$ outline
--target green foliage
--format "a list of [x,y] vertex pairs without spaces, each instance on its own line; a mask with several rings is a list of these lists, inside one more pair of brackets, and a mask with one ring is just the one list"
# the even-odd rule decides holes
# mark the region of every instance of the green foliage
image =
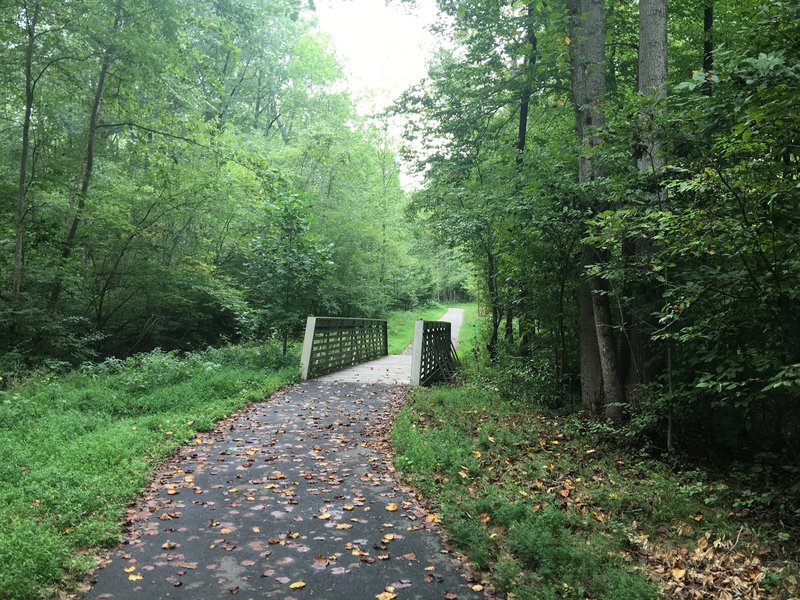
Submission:
[[0,572],[0,596],[27,599],[52,593],[54,587],[76,583],[95,563],[75,551],[111,547],[120,540],[125,510],[142,490],[154,468],[180,445],[189,442],[198,431],[211,429],[217,420],[254,400],[260,399],[297,378],[297,350],[285,357],[278,343],[214,348],[180,357],[175,353],[158,351],[134,356],[126,360],[110,359],[64,376],[43,373],[0,394],[0,558],[5,566]]
[[[29,43],[22,19],[0,23],[3,94],[0,161],[0,249],[0,271],[8,275],[0,287],[0,373],[6,380],[54,360],[74,365],[95,358],[129,355],[154,348],[190,350],[224,342],[279,335],[288,343],[309,313],[371,317],[428,303],[451,282],[430,283],[435,258],[417,243],[403,216],[405,197],[400,187],[395,148],[384,127],[357,114],[352,99],[342,89],[342,72],[325,37],[316,33],[311,14],[299,0],[165,2],[88,2],[67,6],[47,0],[15,4],[11,12],[25,16],[36,29],[31,49],[35,89],[30,137],[36,148],[21,165],[25,50]],[[23,237],[21,294],[11,292],[16,233]],[[25,181],[23,221],[17,225],[17,180],[21,169]]]

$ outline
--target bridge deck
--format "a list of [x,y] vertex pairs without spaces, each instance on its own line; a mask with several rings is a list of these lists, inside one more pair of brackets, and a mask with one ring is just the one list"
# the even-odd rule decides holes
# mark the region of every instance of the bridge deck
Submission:
[[315,380],[322,382],[375,383],[410,385],[411,377],[411,355],[392,355],[357,365],[344,370],[319,377]]
[[[379,383],[395,385],[411,385],[411,352],[407,350],[404,354],[387,356],[351,367],[347,369],[316,378],[317,381],[325,382],[360,383]],[[464,309],[449,308],[439,320],[451,322],[451,334],[453,343],[457,345],[459,330],[463,321]]]

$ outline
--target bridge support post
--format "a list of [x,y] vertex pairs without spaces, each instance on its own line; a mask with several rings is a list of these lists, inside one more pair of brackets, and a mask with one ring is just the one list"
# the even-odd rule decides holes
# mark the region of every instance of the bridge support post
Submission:
[[307,320],[303,344],[301,356],[301,377],[304,381],[308,379],[312,351],[313,347],[314,335],[316,327],[316,317],[308,316]]
[[424,341],[424,321],[418,319],[415,323],[412,350],[411,382],[411,386],[420,386],[423,347]]

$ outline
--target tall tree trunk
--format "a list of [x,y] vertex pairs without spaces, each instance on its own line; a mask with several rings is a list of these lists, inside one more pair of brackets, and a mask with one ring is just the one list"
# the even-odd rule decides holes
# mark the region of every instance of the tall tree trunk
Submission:
[[[638,60],[638,90],[641,95],[652,99],[655,117],[659,108],[658,103],[665,95],[667,72],[667,0],[640,0],[639,5],[640,34]],[[648,360],[647,335],[640,315],[645,309],[651,290],[632,290],[630,294],[635,303],[626,319],[627,334],[626,339],[627,358],[625,383],[629,399],[635,404],[641,385],[648,383],[646,364]],[[661,149],[662,143],[656,127],[651,131],[643,131],[640,148],[636,157],[637,168],[643,173],[655,176],[665,163]],[[648,240],[636,239],[627,242],[622,251],[629,259],[650,252],[653,246]],[[651,204],[661,204],[665,199],[665,192],[660,189],[650,197]]]
[[[77,199],[75,211],[64,241],[62,249],[61,262],[63,268],[71,255],[75,240],[86,205],[86,197],[88,193],[93,172],[95,140],[107,74],[114,59],[114,39],[121,24],[121,0],[117,0],[114,22],[109,43],[104,52],[91,109],[87,133],[86,149],[79,168],[79,175],[80,187],[75,192],[72,199],[74,204]],[[49,302],[49,306],[52,311],[56,308],[63,285],[63,279],[60,272],[52,284]]]
[[24,274],[23,270],[24,246],[25,236],[26,198],[28,171],[28,165],[30,150],[30,132],[34,99],[35,83],[33,72],[33,57],[36,38],[36,28],[40,13],[40,4],[37,0],[34,5],[32,14],[26,9],[25,21],[27,40],[25,51],[25,106],[22,130],[22,142],[17,195],[15,231],[15,246],[11,298],[12,304],[16,307],[19,303],[23,287]]
[[[532,75],[535,64],[538,44],[533,18],[535,7],[532,1],[527,7],[526,37],[529,44],[529,54],[524,58],[525,82],[521,93],[519,114],[518,133],[516,148],[517,152],[515,161],[519,172],[523,169],[527,133],[530,97],[532,93]],[[533,334],[533,325],[527,315],[528,306],[526,301],[529,296],[529,292],[527,288],[527,283],[523,280],[521,294],[521,310],[519,316],[520,354],[528,355]],[[513,332],[509,332],[507,324],[506,338],[508,342],[513,339]]]
[[[583,149],[579,158],[579,180],[581,184],[589,183],[598,178],[599,174],[593,151],[598,142],[597,132],[605,126],[601,106],[605,93],[605,16],[603,0],[568,0],[571,74],[573,103],[576,117],[576,129]],[[582,282],[580,298],[581,380],[583,406],[591,410],[596,408],[597,398],[602,397],[606,416],[615,420],[621,415],[620,407],[624,401],[623,387],[620,380],[616,347],[608,295],[599,293],[605,289],[605,282],[598,276],[585,276],[585,270],[588,265],[598,263],[597,258],[603,256],[592,247],[584,245],[581,252],[581,262],[586,280]]]

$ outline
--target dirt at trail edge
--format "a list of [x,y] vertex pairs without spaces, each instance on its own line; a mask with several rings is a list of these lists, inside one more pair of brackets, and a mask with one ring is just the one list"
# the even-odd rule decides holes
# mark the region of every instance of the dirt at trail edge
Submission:
[[443,547],[437,527],[438,516],[427,511],[399,486],[387,454],[387,438],[392,416],[403,403],[409,389],[403,386],[308,382],[296,385],[224,421],[212,433],[202,434],[167,464],[138,507],[131,511],[128,538],[95,575],[95,586],[85,596],[86,600],[179,598],[183,599],[246,598],[380,600],[478,599],[484,596],[472,590],[465,565]]

